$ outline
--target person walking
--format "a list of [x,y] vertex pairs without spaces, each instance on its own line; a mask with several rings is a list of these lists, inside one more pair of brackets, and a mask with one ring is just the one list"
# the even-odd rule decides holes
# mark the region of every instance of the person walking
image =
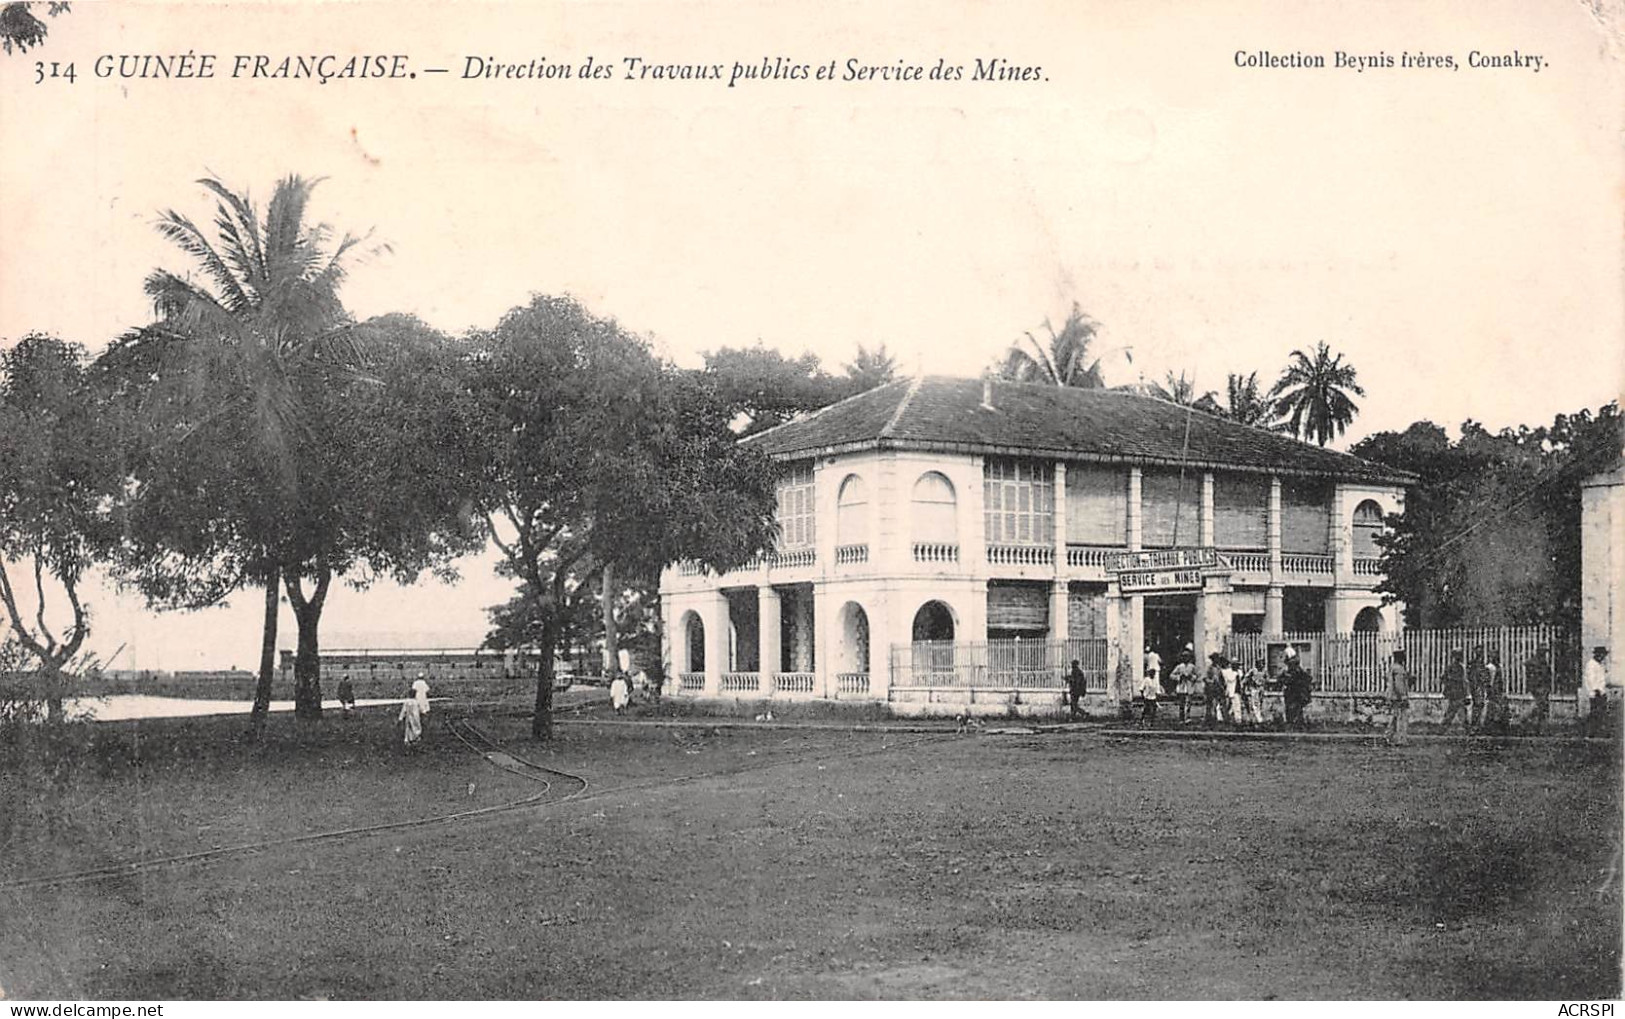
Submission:
[[1451,660],[1443,675],[1442,682],[1442,691],[1448,706],[1441,725],[1441,732],[1447,732],[1452,721],[1459,716],[1461,721],[1464,734],[1469,731],[1468,702],[1468,687],[1462,649],[1456,648],[1451,651]]
[[1549,705],[1553,679],[1548,646],[1540,645],[1532,658],[1525,663],[1526,687],[1533,700],[1533,705],[1527,722],[1537,734],[1543,732],[1549,716]]
[[624,713],[630,701],[630,690],[625,674],[617,669],[610,686],[610,694],[614,713],[618,715]]
[[1254,725],[1260,725],[1264,722],[1262,709],[1267,679],[1266,660],[1259,658],[1241,680],[1241,693],[1247,714]]
[[1490,700],[1490,671],[1486,660],[1484,647],[1480,645],[1474,648],[1472,658],[1467,671],[1467,680],[1470,697],[1470,728],[1475,731],[1481,730],[1485,723]]
[[402,702],[397,717],[397,722],[402,725],[404,744],[409,750],[417,750],[422,734],[422,706],[415,689],[410,689]]
[[1594,736],[1606,735],[1608,708],[1607,700],[1608,678],[1607,662],[1608,652],[1607,646],[1594,646],[1592,657],[1586,661],[1582,671],[1581,684],[1576,696],[1576,711],[1583,720],[1586,734]]
[[426,736],[430,722],[430,690],[425,671],[418,671],[412,685],[413,696],[417,704],[421,730]]
[[1287,725],[1301,730],[1306,727],[1305,712],[1312,699],[1312,678],[1302,666],[1296,649],[1289,645],[1284,653],[1285,667],[1283,675],[1283,697],[1285,704]]
[[1404,746],[1408,744],[1409,701],[1413,680],[1406,664],[1406,653],[1404,649],[1396,649],[1393,653],[1389,673],[1388,699],[1391,712],[1388,735],[1388,743],[1393,746]]
[[1086,691],[1086,677],[1081,668],[1078,660],[1072,660],[1067,677],[1067,692],[1069,712],[1069,718],[1076,719],[1082,716],[1080,702]]

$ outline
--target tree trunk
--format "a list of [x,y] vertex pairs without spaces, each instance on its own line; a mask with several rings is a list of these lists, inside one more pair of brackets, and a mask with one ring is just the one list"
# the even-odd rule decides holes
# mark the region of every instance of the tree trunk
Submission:
[[550,740],[552,735],[552,705],[554,678],[554,647],[556,640],[554,624],[550,621],[543,624],[541,641],[538,650],[539,658],[536,694],[532,725],[532,738],[541,741]]
[[316,574],[316,584],[313,594],[307,599],[304,594],[299,576],[290,572],[285,578],[285,584],[295,616],[298,632],[295,659],[295,717],[304,720],[319,720],[321,716],[321,700],[319,650],[319,623],[331,575],[325,565],[319,565]]
[[280,594],[280,572],[274,569],[265,583],[265,603],[260,662],[251,715],[252,725],[256,734],[262,733],[267,720],[273,687],[277,638]]
[[60,664],[48,657],[42,660],[40,675],[43,682],[47,711],[47,722],[53,724],[62,723],[65,719],[65,713],[63,692],[64,686]]
[[303,609],[296,612],[298,634],[294,668],[295,678],[294,700],[296,718],[307,720],[319,720],[322,712],[319,664],[319,644],[318,631],[320,608],[308,603]]
[[603,674],[606,681],[612,679],[619,669],[618,650],[618,632],[615,611],[614,582],[614,565],[606,561],[602,567],[601,610],[603,633]]

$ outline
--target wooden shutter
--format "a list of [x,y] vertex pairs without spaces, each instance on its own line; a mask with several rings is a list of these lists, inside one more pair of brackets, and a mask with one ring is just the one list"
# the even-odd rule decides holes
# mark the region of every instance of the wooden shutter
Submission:
[[1049,603],[1050,589],[1048,584],[1004,583],[990,583],[988,589],[987,617],[989,630],[1047,633],[1049,629]]
[[1329,552],[1329,490],[1325,483],[1313,480],[1283,479],[1282,490],[1282,548],[1284,552],[1323,553]]
[[1066,483],[1067,515],[1066,522],[1068,543],[1120,546],[1125,545],[1127,505],[1126,477],[1123,471],[1110,468],[1073,464],[1068,467]]
[[1270,482],[1266,476],[1216,474],[1214,490],[1214,541],[1219,548],[1242,549],[1265,549],[1268,543],[1267,525]]

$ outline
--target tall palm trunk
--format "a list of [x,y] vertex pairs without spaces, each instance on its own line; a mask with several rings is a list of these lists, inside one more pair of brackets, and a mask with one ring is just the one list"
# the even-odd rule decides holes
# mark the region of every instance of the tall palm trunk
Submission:
[[267,720],[273,687],[278,624],[281,579],[279,570],[273,569],[265,581],[264,613],[261,654],[251,717],[255,733],[262,733]]

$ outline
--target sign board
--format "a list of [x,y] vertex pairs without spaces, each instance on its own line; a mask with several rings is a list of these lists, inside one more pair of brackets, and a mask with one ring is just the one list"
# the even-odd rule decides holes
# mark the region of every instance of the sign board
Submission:
[[1118,573],[1118,580],[1123,594],[1166,593],[1202,591],[1205,573],[1200,569],[1174,569],[1132,570]]
[[1220,568],[1222,564],[1216,549],[1211,547],[1190,547],[1148,551],[1142,551],[1117,553],[1106,558],[1105,569],[1111,573],[1177,570],[1212,570]]

